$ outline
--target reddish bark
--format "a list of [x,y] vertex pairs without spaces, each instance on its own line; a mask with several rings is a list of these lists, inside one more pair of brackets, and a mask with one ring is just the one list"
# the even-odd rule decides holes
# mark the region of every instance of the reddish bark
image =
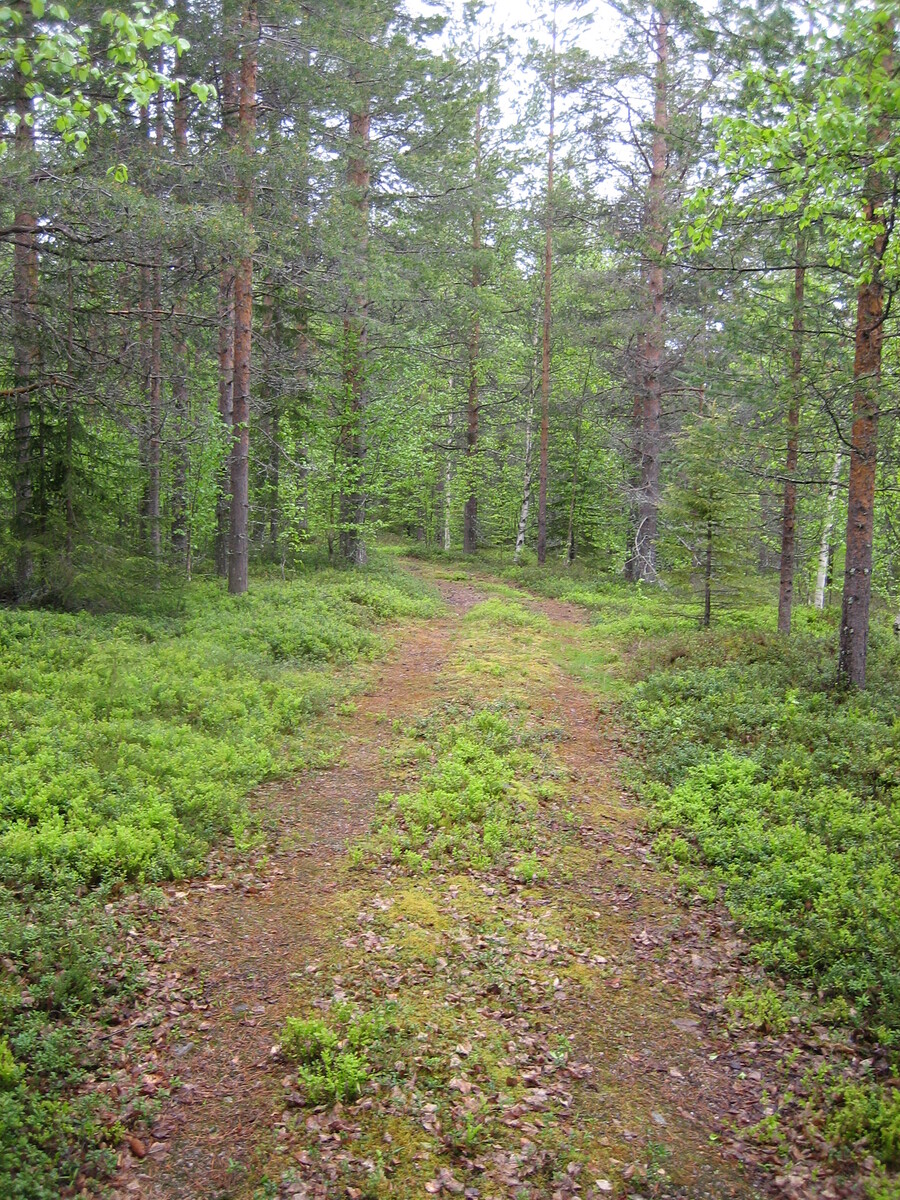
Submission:
[[[232,416],[231,489],[231,515],[229,536],[228,589],[231,594],[241,594],[247,591],[249,568],[249,435],[253,293],[253,262],[251,254],[246,254],[235,271],[234,300],[235,321]],[[252,160],[257,111],[256,87],[257,83],[259,26],[256,0],[246,0],[242,22],[242,47],[238,120],[238,134],[242,155],[239,197],[242,210],[248,221],[252,218],[254,203]]]
[[[879,391],[883,332],[883,284],[880,274],[880,264],[887,242],[886,232],[877,237],[873,250],[873,279],[859,287],[857,313],[854,370],[855,385],[851,439],[845,564],[838,666],[838,678],[859,688],[865,687],[871,581],[879,406]],[[880,220],[877,206],[871,201],[867,207],[868,220]]]
[[[884,180],[873,168],[867,181],[866,219],[875,232],[869,256],[869,278],[858,290],[854,369],[853,419],[851,436],[845,564],[838,662],[838,680],[859,688],[865,687],[871,589],[881,362],[883,339],[884,293],[882,265],[889,237],[884,208],[888,191]],[[887,79],[893,76],[895,29],[893,17],[884,24],[885,42],[880,64]],[[891,133],[886,123],[873,134],[876,144],[884,143]]]

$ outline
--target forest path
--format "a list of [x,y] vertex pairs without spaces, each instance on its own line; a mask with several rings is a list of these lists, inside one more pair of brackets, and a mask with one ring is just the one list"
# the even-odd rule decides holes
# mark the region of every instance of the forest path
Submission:
[[[171,1096],[127,1141],[113,1195],[158,1200],[222,1200],[226,1197],[418,1197],[434,1194],[489,1198],[634,1196],[748,1200],[764,1192],[725,1149],[728,1125],[762,1117],[754,1061],[742,1062],[705,1017],[731,988],[739,944],[729,923],[704,908],[680,906],[648,860],[639,820],[620,783],[617,729],[561,664],[585,617],[573,606],[523,595],[483,577],[472,580],[421,566],[414,568],[441,588],[448,614],[409,628],[332,730],[341,747],[339,765],[260,790],[255,799],[270,834],[267,850],[222,863],[219,877],[168,889],[164,961],[156,968],[168,1014],[148,1092],[175,1081]],[[483,709],[516,715],[539,754],[543,782],[535,793],[535,850],[514,869],[501,857],[493,870],[438,867],[421,877],[376,854],[364,871],[350,869],[346,846],[365,841],[381,790],[410,791],[450,722]],[[273,1052],[288,1016],[343,1011],[336,1001],[359,1010],[387,1005],[402,1032],[367,1050],[383,1082],[356,1104],[310,1110],[297,1092],[296,1069]]]

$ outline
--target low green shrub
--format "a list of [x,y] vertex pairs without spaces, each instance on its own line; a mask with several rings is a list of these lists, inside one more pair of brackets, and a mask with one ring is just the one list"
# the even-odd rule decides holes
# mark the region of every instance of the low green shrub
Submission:
[[419,788],[405,794],[384,793],[378,800],[385,816],[376,823],[374,833],[356,852],[357,861],[385,857],[404,864],[413,873],[424,873],[441,864],[480,870],[534,851],[535,828],[533,820],[538,801],[531,780],[537,769],[537,758],[523,746],[523,735],[504,714],[485,708],[468,717],[446,723],[442,717],[426,723],[414,732],[433,749],[434,761],[424,768]]
[[305,1090],[310,1105],[332,1105],[338,1102],[351,1103],[360,1097],[368,1075],[368,1068],[365,1060],[353,1051],[335,1052],[324,1048],[315,1061],[301,1065],[298,1071],[298,1078]]
[[282,1049],[286,1056],[302,1063],[312,1062],[320,1058],[324,1052],[334,1050],[339,1040],[338,1035],[320,1018],[307,1019],[287,1017],[281,1041]]
[[857,1153],[865,1149],[887,1168],[900,1168],[900,1089],[881,1086],[868,1086],[861,1084],[845,1084],[832,1092],[829,1098],[831,1109],[825,1131],[837,1144],[848,1147]]
[[313,1106],[338,1103],[351,1103],[358,1099],[373,1071],[371,1056],[384,1057],[395,1031],[393,1020],[394,1004],[379,1006],[363,1012],[354,1011],[346,1002],[332,1005],[330,1014],[331,1024],[319,1017],[307,1018],[287,1018],[281,1039],[282,1052],[298,1064],[297,1078],[304,1091],[307,1103]]

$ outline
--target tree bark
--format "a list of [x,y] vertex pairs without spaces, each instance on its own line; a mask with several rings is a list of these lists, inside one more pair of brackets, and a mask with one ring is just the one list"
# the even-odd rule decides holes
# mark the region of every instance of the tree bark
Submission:
[[354,565],[366,565],[367,555],[364,534],[366,511],[365,469],[366,447],[364,421],[366,394],[365,366],[366,362],[368,291],[367,266],[370,174],[369,159],[371,120],[369,102],[367,96],[365,102],[349,115],[350,146],[347,173],[351,205],[357,215],[353,252],[352,276],[344,323],[344,381],[346,409],[341,437],[346,478],[340,497],[340,547],[343,558]]
[[783,501],[778,621],[778,632],[786,635],[790,633],[794,583],[794,568],[796,533],[797,472],[799,449],[799,427],[803,385],[802,381],[803,355],[805,268],[805,236],[802,232],[797,236],[792,314],[790,398],[786,419],[788,432]]
[[704,608],[702,622],[702,628],[709,628],[711,623],[711,588],[713,573],[713,531],[712,522],[708,520],[706,531],[706,545],[704,563]]
[[[231,515],[229,537],[228,589],[231,594],[243,594],[248,588],[249,560],[249,433],[252,338],[253,285],[253,262],[251,254],[246,254],[235,272],[234,299],[235,311],[231,473]],[[242,42],[238,134],[242,155],[241,167],[242,179],[239,194],[241,208],[249,223],[254,209],[253,156],[257,109],[256,95],[259,29],[256,0],[246,0],[242,21]]]
[[[451,548],[451,501],[452,465],[450,448],[445,458],[444,483],[444,513],[443,548],[445,552],[449,552]],[[453,413],[452,408],[448,412],[448,443],[452,448],[453,440]],[[452,405],[453,381],[452,375],[449,380],[450,399]]]
[[149,369],[147,384],[148,412],[148,471],[147,514],[151,554],[158,561],[161,551],[160,497],[161,440],[162,426],[162,376],[161,353],[162,346],[161,309],[161,273],[157,254],[150,270],[149,286],[150,328]]
[[[34,562],[31,540],[34,534],[34,490],[32,452],[32,411],[38,386],[39,354],[37,330],[38,260],[36,241],[37,218],[25,207],[15,213],[16,232],[13,253],[13,295],[12,299],[15,466],[14,497],[14,532],[17,544],[15,575],[16,596],[20,600],[25,599],[33,586]],[[30,124],[32,105],[26,91],[26,78],[16,69],[14,75],[16,112],[19,118],[15,138],[17,151],[24,157],[34,152],[34,133]]]
[[547,547],[547,503],[549,456],[549,414],[552,302],[552,262],[554,150],[556,87],[556,5],[554,1],[552,23],[551,63],[549,92],[549,116],[543,288],[541,406],[537,549],[537,558],[539,565],[545,564]]
[[[218,293],[218,410],[226,435],[227,452],[218,473],[214,554],[216,574],[227,580],[230,516],[231,506],[230,479],[233,432],[234,339],[235,323],[234,295],[236,271],[233,263],[226,263],[221,270]],[[233,148],[237,140],[239,107],[240,103],[239,18],[234,0],[223,0],[222,61],[221,67],[222,83],[221,113],[223,134],[227,147]]]
[[668,227],[665,190],[668,165],[668,38],[669,16],[665,9],[659,7],[654,16],[655,34],[654,123],[651,150],[651,172],[648,186],[647,209],[648,270],[647,278],[650,307],[650,317],[644,340],[644,365],[641,422],[641,470],[633,569],[634,578],[646,582],[657,582],[657,550],[660,466],[662,377],[666,328],[664,259],[668,242]]
[[472,251],[473,257],[471,281],[473,304],[473,316],[468,349],[469,380],[467,406],[466,449],[467,476],[470,490],[464,508],[463,549],[465,553],[473,553],[477,546],[477,489],[474,475],[479,433],[479,396],[478,363],[480,340],[479,290],[482,285],[480,255],[482,244],[482,221],[480,187],[481,176],[482,106],[479,92],[479,99],[476,106],[475,123],[475,193],[472,214]]
[[[879,408],[879,392],[883,330],[883,284],[880,272],[880,261],[886,245],[886,233],[876,238],[873,279],[859,287],[858,296],[854,372],[855,389],[853,400],[845,563],[838,663],[838,679],[861,689],[865,686],[870,601]],[[868,220],[878,220],[876,207],[871,201],[867,208]]]
[[[234,305],[235,270],[227,266],[220,275],[218,303],[218,403],[219,415],[226,430],[230,443],[232,437],[233,413],[234,341],[235,312]],[[228,532],[230,513],[230,457],[220,473],[216,509],[215,564],[216,573],[223,578],[228,578]]]
[[[185,314],[173,310],[172,341],[173,370],[172,375],[172,391],[175,439],[172,496],[171,545],[175,556],[188,571],[190,559],[187,498],[189,463],[188,434],[189,410],[188,370],[187,363],[188,348],[184,325]],[[173,104],[173,138],[176,157],[183,162],[187,157],[187,96],[183,90]]]
[[[889,239],[883,206],[888,192],[884,180],[872,169],[867,184],[866,219],[875,231],[870,253],[870,278],[858,288],[854,373],[853,419],[851,437],[845,563],[838,661],[838,681],[860,688],[865,687],[873,554],[874,507],[877,464],[877,441],[884,307],[882,264]],[[880,63],[887,77],[893,75],[895,30],[892,18],[884,26],[885,44]],[[873,133],[876,143],[882,143],[890,136],[887,124]]]
[[819,611],[824,610],[826,586],[827,581],[836,503],[840,482],[840,477],[843,461],[843,451],[841,447],[836,454],[826,502],[825,515],[819,552],[816,582],[814,596],[814,607]]
[[526,421],[523,490],[523,494],[514,553],[514,562],[518,563],[524,548],[530,507],[532,488],[532,446],[533,398],[529,408]]

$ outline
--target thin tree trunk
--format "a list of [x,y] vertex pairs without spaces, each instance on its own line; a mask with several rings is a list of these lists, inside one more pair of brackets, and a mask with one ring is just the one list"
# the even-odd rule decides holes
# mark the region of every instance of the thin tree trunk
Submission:
[[[228,576],[229,531],[231,505],[230,480],[233,439],[234,336],[235,330],[235,268],[233,263],[226,263],[221,270],[218,293],[218,411],[226,434],[225,443],[228,449],[221,464],[217,479],[216,524],[214,555],[216,574],[223,578]],[[222,96],[221,103],[222,125],[226,146],[232,150],[237,141],[240,98],[240,16],[235,0],[223,0],[222,59]]]
[[638,333],[636,343],[637,380],[632,405],[631,428],[632,437],[630,449],[629,473],[630,481],[628,523],[626,552],[623,575],[626,581],[633,582],[638,579],[637,558],[637,537],[639,525],[639,503],[641,483],[643,399],[645,350],[643,333]]
[[[187,571],[188,561],[188,518],[187,495],[189,464],[188,431],[189,413],[188,368],[187,360],[188,349],[184,326],[185,315],[173,310],[172,337],[173,370],[172,375],[172,391],[175,439],[173,473],[171,536],[172,550]],[[188,110],[186,93],[182,92],[175,101],[173,107],[173,138],[176,157],[183,162],[187,157],[187,118]]]
[[641,428],[641,478],[635,546],[634,577],[645,582],[655,582],[657,578],[656,552],[657,548],[660,468],[662,375],[666,327],[664,258],[668,241],[665,189],[668,161],[668,13],[660,7],[655,14],[655,40],[656,68],[654,86],[654,127],[651,151],[651,171],[648,189],[647,220],[649,263],[647,275],[650,304],[650,319],[645,339],[644,380]]
[[556,5],[554,1],[552,23],[551,65],[549,94],[549,117],[543,289],[541,409],[537,550],[537,558],[540,565],[545,564],[547,547],[547,501],[549,458],[549,414],[552,302],[552,261],[554,149],[556,88]]
[[711,623],[711,587],[713,572],[713,534],[712,521],[708,520],[706,532],[706,546],[704,564],[704,609],[702,623],[702,628],[709,628]]
[[356,565],[365,565],[367,558],[364,531],[366,512],[365,468],[366,448],[364,421],[366,394],[365,370],[367,341],[367,265],[370,173],[369,156],[371,121],[369,101],[367,96],[365,102],[349,115],[350,147],[347,174],[351,203],[357,214],[353,253],[354,259],[350,294],[344,319],[344,379],[346,411],[342,432],[342,443],[346,481],[341,490],[340,505],[340,547],[343,559]]
[[[34,564],[31,542],[34,532],[34,488],[32,454],[32,408],[38,383],[39,354],[37,334],[38,260],[35,231],[37,224],[34,214],[24,207],[15,212],[16,233],[14,238],[12,315],[13,325],[13,381],[15,397],[15,449],[14,528],[17,545],[15,588],[18,599],[25,598],[33,586]],[[19,119],[15,137],[17,150],[23,157],[34,152],[34,133],[30,124],[32,104],[26,90],[26,78],[16,69],[14,75],[16,112]]]
[[796,530],[797,472],[799,449],[799,427],[802,398],[802,358],[804,327],[805,251],[805,235],[801,233],[797,236],[794,278],[791,353],[790,401],[787,413],[787,444],[783,504],[778,621],[778,632],[786,635],[790,633],[793,596]]
[[477,546],[477,495],[475,475],[475,457],[477,453],[479,426],[479,397],[478,364],[480,337],[479,291],[481,284],[480,254],[482,245],[480,184],[481,172],[482,110],[479,79],[479,98],[476,108],[475,131],[475,195],[472,214],[472,244],[473,260],[471,281],[473,302],[473,317],[468,349],[469,365],[469,381],[467,405],[466,450],[467,475],[470,490],[464,508],[463,549],[465,553],[473,553]]
[[567,549],[566,558],[566,564],[570,566],[576,557],[575,542],[575,516],[578,481],[581,433],[581,404],[579,403],[576,422],[575,452],[572,475],[568,527],[566,542]]
[[835,509],[840,483],[840,477],[843,461],[843,449],[839,448],[836,454],[827,497],[824,522],[819,552],[816,582],[814,596],[814,607],[819,611],[824,610],[826,585],[828,573],[831,544],[835,515]]
[[[443,548],[445,552],[449,552],[451,548],[451,501],[452,467],[451,454],[449,448],[445,461],[444,490],[444,515]],[[453,440],[453,413],[451,408],[448,412],[448,443],[452,448]],[[452,404],[453,378],[451,375],[449,382],[449,387]]]
[[532,427],[534,411],[532,398],[529,408],[526,421],[523,490],[523,494],[514,553],[514,562],[518,563],[522,552],[524,548],[530,507],[532,488],[532,454],[533,436]]
[[[231,462],[231,516],[229,536],[228,589],[233,595],[247,592],[249,568],[249,459],[250,378],[252,347],[253,274],[252,255],[246,254],[235,273],[234,299],[235,315],[232,419],[233,431]],[[252,159],[257,110],[256,95],[259,29],[256,0],[246,0],[242,22],[242,47],[238,133],[242,154],[241,169],[243,177],[239,195],[242,211],[249,222],[253,215],[254,195]]]
[[155,561],[159,559],[161,551],[160,501],[161,437],[162,429],[162,376],[161,353],[162,335],[160,311],[161,307],[161,273],[158,254],[150,271],[150,346],[148,387],[148,479],[147,512],[151,553]]
[[[218,405],[220,417],[225,428],[230,442],[232,437],[233,413],[234,343],[235,310],[234,305],[235,270],[229,266],[223,270],[220,277],[218,303],[218,351],[219,373]],[[222,578],[228,578],[228,531],[230,511],[229,458],[220,473],[216,505],[215,572]]]

